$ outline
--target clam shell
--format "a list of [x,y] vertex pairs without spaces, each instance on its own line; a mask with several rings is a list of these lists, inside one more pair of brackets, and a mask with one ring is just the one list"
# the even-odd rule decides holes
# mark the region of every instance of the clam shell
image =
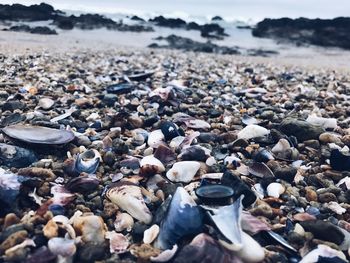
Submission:
[[148,155],[150,156],[145,156],[140,162],[141,169],[140,172],[143,175],[152,175],[161,173],[165,171],[165,168],[161,161],[156,158],[152,155]]
[[279,197],[283,192],[284,194],[285,188],[282,184],[278,183],[274,183],[276,182],[269,184],[267,187],[267,192],[268,196],[273,197],[279,198]]
[[22,141],[28,143],[39,144],[50,145],[54,145],[65,144],[71,141],[75,138],[74,134],[71,131],[54,129],[45,127],[38,126],[22,125],[13,125],[3,128],[2,130],[8,137]]
[[160,129],[159,129],[151,132],[148,137],[147,143],[150,147],[157,148],[164,140],[164,135]]
[[138,220],[147,224],[149,224],[152,220],[152,215],[145,203],[142,194],[140,187],[130,182],[120,181],[110,188],[106,193],[106,195],[109,200],[128,213],[133,217]]
[[181,161],[183,162],[178,162],[174,164],[172,168],[166,173],[167,178],[171,181],[176,182],[183,182],[187,183],[191,181],[194,177],[198,171],[200,167],[200,163],[195,161]]
[[249,173],[255,176],[260,178],[264,178],[275,177],[273,173],[269,167],[266,164],[262,163],[255,162],[251,164],[248,169]]

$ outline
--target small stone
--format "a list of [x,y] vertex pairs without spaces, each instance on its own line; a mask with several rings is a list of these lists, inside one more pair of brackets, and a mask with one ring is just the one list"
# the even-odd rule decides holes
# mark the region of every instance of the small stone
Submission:
[[313,125],[305,121],[291,118],[286,118],[288,119],[283,120],[280,126],[280,130],[287,135],[293,135],[299,140],[297,141],[302,141],[314,139],[318,139],[320,135],[321,134],[325,132],[325,131],[322,127]]
[[90,141],[89,137],[88,137],[84,135],[76,137],[76,139],[75,140],[77,145],[79,146],[83,146],[87,147],[87,146],[91,145],[91,141]]
[[3,241],[0,246],[0,253],[1,251],[3,252],[8,249],[24,241],[26,238],[28,234],[28,232],[24,230],[20,231],[19,231],[12,234]]
[[319,140],[323,143],[333,143],[340,144],[342,143],[341,138],[342,137],[338,134],[329,132],[324,132],[326,133],[322,133],[319,137]]
[[8,111],[6,110],[13,111],[17,109],[21,109],[20,110],[24,109],[26,105],[23,102],[15,100],[16,101],[8,101],[4,103],[2,107],[2,111]]
[[336,198],[335,194],[331,193],[322,193],[324,194],[319,194],[318,198],[321,203],[327,203],[333,201],[337,202],[337,198]]
[[306,199],[310,202],[310,201],[314,201],[317,202],[317,193],[310,187],[306,187],[305,189],[306,193],[305,195]]
[[320,144],[318,140],[306,140],[308,141],[304,141],[304,145],[315,149],[319,149],[320,148]]

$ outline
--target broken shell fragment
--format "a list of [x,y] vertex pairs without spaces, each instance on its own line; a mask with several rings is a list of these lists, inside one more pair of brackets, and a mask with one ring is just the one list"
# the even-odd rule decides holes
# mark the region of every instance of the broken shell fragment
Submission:
[[77,215],[73,218],[73,226],[78,236],[82,236],[82,241],[86,242],[87,243],[91,242],[93,243],[100,244],[104,242],[105,238],[105,233],[107,229],[105,224],[102,218],[91,213],[87,213],[82,215],[81,216]]
[[55,238],[51,238],[48,242],[48,247],[53,254],[58,255],[65,257],[70,257],[74,255],[76,251],[76,247],[75,242],[73,239],[67,239],[59,237],[53,237]]
[[70,192],[88,193],[94,190],[98,187],[99,183],[99,180],[94,176],[90,175],[86,175],[84,176],[80,176],[73,178],[70,180],[68,182],[65,186]]
[[143,242],[146,244],[151,244],[157,237],[159,233],[159,226],[155,224],[156,225],[153,225],[148,229],[144,232]]
[[265,128],[258,125],[252,124],[250,124],[244,128],[237,134],[237,138],[239,139],[243,139],[247,140],[258,137],[262,137],[269,134],[271,132]]
[[167,262],[171,260],[174,256],[176,253],[178,249],[178,246],[175,244],[172,249],[169,249],[165,250],[158,255],[158,256],[150,258],[152,262]]
[[152,215],[145,203],[142,195],[141,188],[135,184],[130,182],[123,181],[119,181],[113,185],[106,193],[106,196],[109,200],[128,213],[133,217],[138,220],[147,224],[149,224],[152,220]]
[[183,182],[187,183],[191,181],[194,177],[198,171],[200,167],[200,163],[195,161],[182,161],[174,164],[170,170],[166,173],[167,178],[171,181],[176,182]]
[[164,135],[160,129],[159,129],[151,132],[148,136],[147,144],[151,147],[156,148],[164,141]]
[[141,166],[140,174],[146,176],[154,175],[155,174],[159,174],[165,171],[165,168],[161,161],[156,158],[152,155],[147,155],[149,156],[145,156],[140,162],[140,168]]
[[94,174],[96,171],[102,158],[101,157],[98,151],[94,149],[86,151],[84,153],[80,154],[77,155],[75,163],[75,171],[80,174],[84,172],[90,174]]
[[106,239],[109,239],[110,247],[110,253],[122,254],[123,253],[127,252],[127,249],[129,245],[129,241],[128,240],[123,234],[117,233],[113,231],[110,231],[106,232]]
[[28,143],[37,144],[50,145],[54,145],[65,144],[71,141],[75,138],[74,134],[70,131],[65,130],[61,130],[44,127],[38,126],[22,125],[14,125],[6,127],[2,130],[8,137],[22,141]]

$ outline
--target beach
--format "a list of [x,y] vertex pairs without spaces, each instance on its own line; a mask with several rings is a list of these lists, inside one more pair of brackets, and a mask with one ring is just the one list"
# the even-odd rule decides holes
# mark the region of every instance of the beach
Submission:
[[[159,21],[149,22],[153,30],[142,27],[140,32],[120,31],[133,28],[105,19],[101,28],[83,29],[92,23],[74,16],[69,22],[56,13],[51,20],[26,22],[31,28],[48,26],[50,35],[8,31],[10,26],[2,23],[0,34],[0,261],[33,263],[72,262],[155,262],[194,263],[325,262],[348,262],[350,258],[350,51],[334,47],[315,46],[264,38],[253,38],[249,29],[238,29],[234,23],[224,28],[229,34],[204,35],[206,27],[200,24],[189,30],[190,22],[178,21],[183,26],[172,28],[161,26]],[[184,50],[161,44],[148,47],[153,43],[166,43],[164,38],[171,35],[190,46]],[[100,21],[101,17],[95,16],[92,21]]]

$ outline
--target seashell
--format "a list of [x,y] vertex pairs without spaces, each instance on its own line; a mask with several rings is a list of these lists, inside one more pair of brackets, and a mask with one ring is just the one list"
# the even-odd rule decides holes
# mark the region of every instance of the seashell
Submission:
[[151,244],[157,237],[159,233],[159,226],[155,224],[148,228],[150,229],[145,230],[143,239],[143,243],[147,244]]
[[135,73],[132,74],[127,76],[130,80],[137,81],[143,81],[151,77],[155,72],[154,70],[151,71],[147,70],[146,71]]
[[160,128],[165,138],[166,141],[171,140],[176,137],[181,135],[179,134],[178,129],[175,125],[175,124],[169,121],[165,121],[160,124]]
[[185,139],[185,137],[183,136],[180,136],[173,138],[169,144],[169,145],[172,149],[177,150],[183,142]]
[[163,164],[167,164],[175,160],[176,158],[176,156],[174,152],[168,147],[162,144],[158,146],[158,147],[154,153],[154,157],[161,161]]
[[51,191],[50,191],[53,196],[52,201],[53,204],[62,205],[62,206],[66,205],[75,199],[75,194],[73,194],[70,192],[64,187],[60,185],[53,185],[55,186],[51,187]]
[[168,182],[165,178],[158,174],[156,174],[148,179],[146,185],[148,190],[153,191],[157,191],[155,190],[159,189],[159,186],[168,183]]
[[179,146],[179,148],[184,148],[190,146],[195,139],[200,135],[200,132],[196,131],[197,132],[192,132],[190,135],[186,136]]
[[246,114],[244,114],[242,118],[242,123],[246,125],[251,125],[258,124],[258,120],[254,117],[252,117]]
[[211,128],[210,124],[203,120],[197,119],[191,119],[184,121],[186,126],[189,128],[196,129],[207,129]]
[[22,253],[17,251],[21,251],[21,249],[24,249],[30,246],[33,247],[37,246],[36,245],[35,242],[31,239],[26,238],[23,242],[14,246],[10,248],[6,249],[6,250],[3,256],[4,256],[5,262],[8,261],[8,262],[12,261],[13,257],[16,257],[12,255],[16,255],[18,253]]
[[78,236],[82,235],[82,241],[87,242],[85,243],[93,242],[91,243],[101,244],[103,243],[105,239],[105,235],[107,228],[102,218],[91,213],[87,213],[80,216],[76,216],[72,221],[73,221],[73,226]]
[[[295,253],[297,253],[297,250],[293,247],[280,235],[270,230],[271,231],[267,231],[268,234],[271,238],[284,247]],[[301,227],[299,224],[298,225]]]
[[205,174],[202,174],[200,178],[203,179],[210,179],[217,180],[221,180],[221,179],[223,175],[223,173],[209,173]]
[[152,155],[148,155],[150,156],[145,156],[140,162],[140,167],[141,167],[140,171],[140,175],[147,176],[153,175],[155,174],[159,174],[165,171],[165,168],[161,161],[156,158]]
[[148,260],[152,257],[158,256],[159,255],[161,251],[159,249],[155,248],[148,244],[144,244],[144,243],[140,245],[134,244],[130,246],[130,254],[138,258],[138,260],[145,261],[150,261]]
[[59,228],[57,224],[54,220],[49,220],[45,226],[44,225],[43,232],[44,236],[48,238],[49,239],[53,238],[58,236],[58,230]]
[[290,143],[285,139],[283,138],[279,140],[277,144],[273,147],[271,151],[275,154],[279,154],[284,152],[290,149],[291,148]]
[[75,138],[74,134],[70,131],[65,130],[61,130],[44,127],[38,126],[22,125],[14,125],[5,127],[2,131],[9,137],[15,139],[28,143],[36,144],[53,145],[65,144],[71,141]]
[[123,160],[119,163],[121,167],[125,167],[132,170],[138,170],[140,167],[140,160],[138,158],[132,157],[127,157],[127,158]]
[[165,250],[158,255],[158,256],[150,258],[152,262],[167,262],[171,260],[174,256],[176,253],[178,249],[178,246],[175,244],[172,249],[169,249]]
[[155,246],[163,250],[172,248],[176,244],[178,240],[185,236],[198,234],[202,230],[203,222],[203,216],[199,208],[191,197],[184,188],[178,187],[174,195],[171,200],[170,204],[168,208],[165,216],[162,221],[160,225],[160,229],[158,237],[155,243]]
[[122,254],[123,253],[127,252],[127,249],[129,245],[129,241],[128,240],[123,234],[117,233],[113,231],[110,231],[106,232],[106,239],[109,239],[110,247],[110,253]]
[[164,140],[164,135],[160,129],[159,129],[151,132],[148,137],[147,143],[150,147],[157,148]]
[[251,263],[256,263],[261,262],[264,260],[265,256],[265,252],[263,248],[262,248],[260,244],[247,234],[244,232],[242,232],[242,249],[234,253],[244,262]]
[[266,149],[262,148],[264,149],[259,149],[254,155],[254,160],[258,162],[267,162],[271,160],[274,160],[274,158],[271,152]]
[[167,178],[171,181],[176,182],[183,182],[187,183],[191,181],[194,177],[198,171],[200,167],[200,163],[195,161],[181,161],[183,162],[178,162],[174,164],[170,170],[166,173]]
[[258,137],[262,137],[269,134],[271,132],[265,128],[258,125],[252,124],[251,124],[242,129],[239,133],[238,131],[237,138],[239,139],[243,139],[247,140]]
[[100,182],[99,181],[95,176],[90,175],[86,175],[84,176],[80,176],[70,179],[65,186],[66,187],[68,191],[75,193],[75,192],[82,193],[88,193],[93,191],[98,187]]
[[267,186],[267,192],[268,196],[272,197],[279,198],[280,195],[284,193],[285,189],[285,188],[282,184],[278,183],[272,183]]
[[39,98],[38,107],[43,109],[46,110],[50,109],[54,104],[55,103],[52,99],[48,98],[41,98],[40,100]]
[[336,185],[337,187],[341,187],[343,189],[349,190],[350,188],[350,177],[349,176],[342,178]]
[[197,188],[195,192],[198,197],[204,204],[211,205],[222,205],[230,203],[231,200],[232,202],[232,196],[234,195],[234,191],[231,187],[217,184],[207,184],[209,185],[204,185]]
[[314,125],[320,126],[326,129],[328,128],[333,129],[335,129],[337,126],[337,119],[333,118],[327,118],[319,117],[313,114],[311,116],[310,114],[306,120],[306,122],[307,122]]
[[147,224],[149,224],[152,220],[152,215],[145,203],[142,195],[141,188],[134,183],[128,182],[119,181],[112,186],[107,192],[106,195],[109,200],[128,213],[133,217],[138,220]]
[[48,242],[48,247],[51,252],[56,255],[59,255],[65,257],[69,257],[73,256],[76,252],[76,248],[75,241],[72,239],[67,239],[59,237],[53,237],[55,238],[51,238]]
[[122,83],[113,84],[106,87],[106,89],[107,93],[118,94],[124,94],[129,93],[134,89],[134,85],[130,83],[126,82],[120,82]]
[[242,211],[242,215],[241,221],[242,229],[252,235],[254,235],[262,231],[269,231],[271,230],[269,226],[263,221],[250,214],[248,211]]
[[224,263],[228,262],[243,263],[241,260],[230,251],[222,246],[215,240],[207,234],[201,233],[194,238],[191,243],[182,248],[174,259],[174,263],[191,262],[207,262]]
[[343,252],[334,249],[326,245],[322,244],[318,245],[316,249],[313,250],[304,256],[299,263],[320,262],[320,258],[322,257],[323,262],[338,262],[336,258],[338,258],[347,262],[346,256],[345,256]]
[[249,173],[257,177],[262,178],[268,178],[275,177],[273,173],[269,167],[266,164],[262,163],[255,162],[250,165],[249,165],[248,169]]
[[114,224],[115,229],[117,232],[121,232],[125,230],[129,233],[132,229],[134,224],[134,220],[133,219],[128,213],[124,213],[118,212],[115,219]]
[[167,101],[170,93],[171,93],[172,87],[168,86],[170,87],[162,88],[157,88],[151,91],[149,94],[150,97],[158,96],[163,100]]
[[179,159],[186,161],[200,161],[205,162],[208,158],[210,155],[210,150],[207,149],[203,147],[195,145],[196,146],[191,146],[184,148],[180,154],[178,156]]
[[38,160],[35,153],[32,151],[28,149],[23,148],[16,146],[0,143],[0,159],[3,165],[7,165],[6,166],[18,168],[27,167]]
[[242,197],[238,198],[233,204],[226,206],[222,206],[218,208],[211,207],[205,206],[201,206],[205,209],[208,216],[220,233],[222,235],[227,239],[230,243],[219,238],[219,242],[225,247],[231,250],[236,251],[242,249],[242,233],[243,233],[241,225],[241,215],[243,206],[242,205]]
[[81,154],[77,154],[76,160],[75,163],[75,170],[78,174],[85,172],[83,173],[94,174],[99,166],[99,162],[102,160],[101,156],[97,150],[93,149],[89,150],[88,150]]
[[66,118],[72,115],[72,113],[73,113],[78,109],[74,108],[70,108],[68,111],[67,109],[65,113],[51,119],[50,122],[55,123],[53,122],[57,122]]

